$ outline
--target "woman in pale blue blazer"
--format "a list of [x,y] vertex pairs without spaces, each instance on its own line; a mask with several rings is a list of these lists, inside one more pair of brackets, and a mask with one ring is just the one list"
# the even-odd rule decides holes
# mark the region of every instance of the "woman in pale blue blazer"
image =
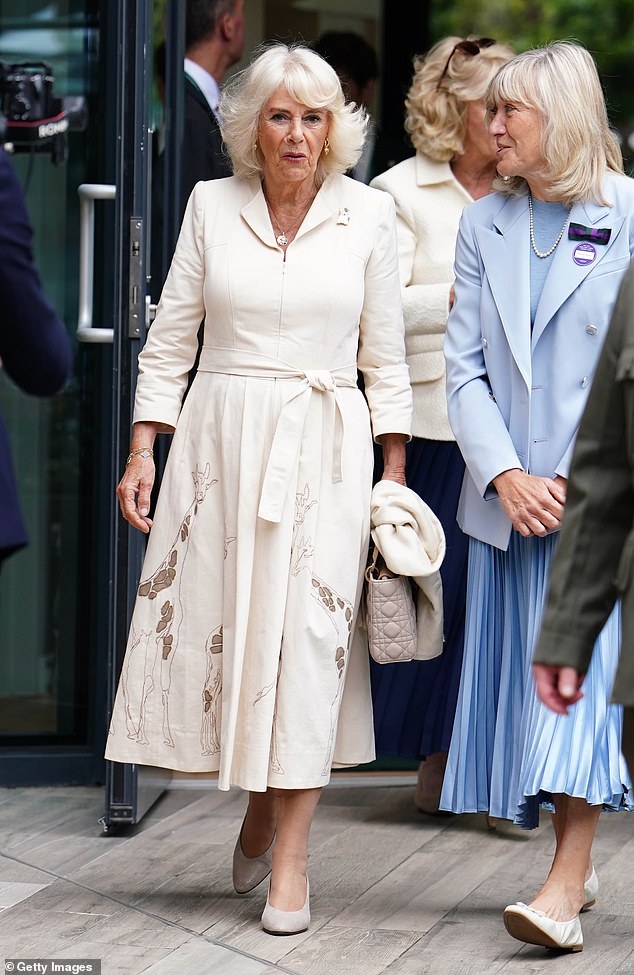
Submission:
[[585,686],[585,697],[573,717],[555,715],[537,701],[529,666],[539,628],[550,564],[565,503],[567,476],[574,440],[620,281],[634,253],[634,181],[623,175],[620,149],[609,128],[599,79],[591,56],[579,45],[561,42],[517,56],[500,69],[486,96],[489,130],[498,143],[498,192],[467,207],[461,220],[456,253],[455,305],[449,318],[445,343],[449,419],[467,466],[458,511],[459,525],[470,536],[464,661],[459,695],[440,807],[455,812],[482,811],[529,828],[537,826],[540,805],[552,810],[557,847],[548,879],[529,905],[515,904],[505,910],[506,929],[518,940],[577,951],[584,945],[578,913],[596,900],[598,883],[591,859],[592,842],[601,809],[631,807],[628,772],[619,750],[621,710],[608,702],[618,653],[618,618],[614,613],[602,631]]

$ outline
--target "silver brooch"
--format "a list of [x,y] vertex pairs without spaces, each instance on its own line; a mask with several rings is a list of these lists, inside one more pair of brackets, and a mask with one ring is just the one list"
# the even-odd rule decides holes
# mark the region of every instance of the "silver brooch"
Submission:
[[350,221],[350,210],[346,207],[344,207],[339,210],[339,214],[336,222],[337,225],[348,226]]

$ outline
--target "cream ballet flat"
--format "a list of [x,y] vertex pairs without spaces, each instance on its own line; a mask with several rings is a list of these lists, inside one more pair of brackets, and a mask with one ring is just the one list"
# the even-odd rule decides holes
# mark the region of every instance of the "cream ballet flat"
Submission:
[[236,892],[241,894],[250,892],[270,875],[272,868],[272,851],[275,837],[268,848],[262,855],[255,857],[247,857],[242,850],[241,840],[243,824],[240,831],[233,854],[233,885]]
[[586,911],[596,903],[599,889],[599,881],[594,866],[593,867],[592,872],[584,884],[584,903],[581,909],[582,912]]
[[263,930],[267,933],[274,935],[289,935],[301,933],[307,930],[310,922],[309,891],[309,885],[308,878],[306,878],[306,898],[303,907],[296,911],[286,911],[275,908],[270,904],[268,894],[265,908],[261,919]]
[[503,917],[507,932],[513,937],[526,943],[538,945],[553,949],[577,952],[583,950],[583,936],[579,916],[565,921],[556,921],[550,918],[543,912],[532,908],[520,902],[505,908]]

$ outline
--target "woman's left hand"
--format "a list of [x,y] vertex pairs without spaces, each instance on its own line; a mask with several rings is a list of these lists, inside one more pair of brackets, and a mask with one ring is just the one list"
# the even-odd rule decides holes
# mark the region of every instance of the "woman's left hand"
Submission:
[[383,472],[381,480],[392,480],[406,487],[405,467],[406,457],[405,449],[406,437],[402,434],[390,434],[381,435],[378,439],[382,447],[383,453]]
[[531,475],[520,469],[513,468],[503,472],[493,479],[500,501],[515,530],[525,537],[533,535],[543,536],[559,528],[563,514],[566,495],[566,479],[560,476],[553,478]]

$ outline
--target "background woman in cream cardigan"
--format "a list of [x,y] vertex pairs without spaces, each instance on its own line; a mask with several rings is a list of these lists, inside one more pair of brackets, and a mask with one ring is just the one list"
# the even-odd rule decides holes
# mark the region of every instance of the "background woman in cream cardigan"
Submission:
[[372,673],[377,752],[409,758],[425,758],[419,769],[415,804],[424,812],[437,811],[460,679],[464,625],[467,541],[455,522],[456,509],[465,467],[447,419],[443,342],[452,286],[454,250],[460,216],[465,205],[489,193],[495,173],[495,145],[485,128],[483,95],[492,76],[514,54],[508,46],[486,38],[477,40],[446,37],[415,63],[415,74],[406,101],[406,126],[417,154],[377,177],[371,185],[391,193],[396,203],[400,269],[406,336],[406,350],[414,398],[413,435],[407,454],[407,481],[439,516],[445,530],[447,551],[443,566],[445,651],[438,659],[384,668],[374,666]]

